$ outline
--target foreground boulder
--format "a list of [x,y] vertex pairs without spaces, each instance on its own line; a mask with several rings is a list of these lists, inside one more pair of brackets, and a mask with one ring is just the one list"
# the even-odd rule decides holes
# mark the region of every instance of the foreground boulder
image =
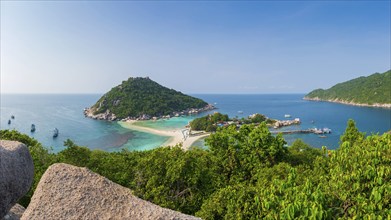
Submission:
[[160,207],[149,202],[143,200],[132,195],[130,190],[115,183],[87,169],[61,163],[50,166],[41,179],[29,205],[21,218],[30,220],[37,219],[139,219],[198,219],[198,218]]
[[13,206],[8,213],[4,216],[2,220],[19,220],[22,216],[25,210],[26,209],[22,206],[18,204],[17,204]]
[[5,141],[1,140],[0,143],[0,218],[1,220],[16,203],[19,199],[27,193],[30,187],[33,180],[34,172],[34,167],[32,159],[28,149],[25,145],[19,142],[13,141]]

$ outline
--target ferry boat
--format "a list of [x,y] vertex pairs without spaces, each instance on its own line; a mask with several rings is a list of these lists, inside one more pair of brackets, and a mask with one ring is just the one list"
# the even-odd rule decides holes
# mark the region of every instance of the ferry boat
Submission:
[[35,124],[32,124],[31,127],[31,132],[35,132],[36,128],[35,129]]
[[59,133],[59,131],[56,127],[53,132],[53,138],[54,138],[58,137]]

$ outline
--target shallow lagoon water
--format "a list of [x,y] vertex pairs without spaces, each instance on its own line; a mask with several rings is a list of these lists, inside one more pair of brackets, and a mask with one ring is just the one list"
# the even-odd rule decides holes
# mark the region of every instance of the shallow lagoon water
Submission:
[[[143,150],[152,149],[166,142],[168,137],[151,134],[127,129],[122,127],[116,122],[101,121],[85,118],[82,109],[95,103],[101,95],[7,95],[1,94],[0,129],[14,129],[30,135],[45,145],[52,148],[55,153],[63,149],[63,142],[67,139],[71,139],[77,144],[86,146],[92,149],[100,149],[108,151],[118,151],[123,149],[134,150]],[[320,147],[324,145],[332,149],[337,149],[340,135],[345,131],[347,121],[350,117],[355,120],[360,131],[371,133],[382,133],[391,129],[391,109],[360,107],[324,102],[314,102],[302,100],[303,94],[241,95],[217,95],[204,94],[195,96],[201,98],[210,103],[216,103],[217,111],[227,114],[231,117],[245,117],[254,113],[262,113],[272,118],[283,119],[285,114],[290,114],[293,118],[298,117],[303,121],[301,125],[283,129],[305,129],[315,127],[321,128],[326,127],[332,129],[333,133],[324,138],[320,138],[314,134],[301,134],[283,135],[288,143],[292,143],[295,139],[300,138],[315,147]],[[137,122],[141,125],[153,128],[168,130],[182,128],[196,116],[177,117],[167,120]],[[58,138],[53,139],[52,130],[56,127],[61,131]],[[30,134],[30,126],[33,122],[36,126],[36,132]],[[9,126],[7,122],[11,115],[15,115],[15,118]],[[202,139],[193,145],[199,145],[203,144]],[[196,115],[201,116],[207,113]]]

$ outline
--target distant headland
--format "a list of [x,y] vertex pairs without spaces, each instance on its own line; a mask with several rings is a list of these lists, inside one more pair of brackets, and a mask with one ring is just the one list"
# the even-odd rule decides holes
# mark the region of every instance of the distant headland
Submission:
[[323,89],[317,89],[307,94],[304,98],[305,100],[334,102],[344,104],[359,106],[376,107],[387,108],[391,108],[391,70],[383,73],[375,73],[367,77],[361,77],[357,78],[341,83],[337,84],[330,88],[325,90]]
[[215,109],[213,105],[209,104],[202,100],[165,87],[159,84],[147,77],[130,77],[128,80],[124,81],[119,85],[113,88],[99,99],[93,106],[84,109],[85,116],[95,119],[112,121],[117,120],[144,120],[155,119],[194,114]]

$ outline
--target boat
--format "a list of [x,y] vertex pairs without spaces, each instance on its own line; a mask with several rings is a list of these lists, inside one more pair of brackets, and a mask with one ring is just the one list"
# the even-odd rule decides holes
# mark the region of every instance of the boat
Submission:
[[322,138],[326,138],[328,137],[324,135],[320,135],[317,137]]
[[31,127],[31,132],[35,132],[36,129],[34,124],[32,124]]
[[15,119],[15,116],[13,115],[11,115],[11,119]]
[[289,114],[285,114],[284,117],[287,118],[291,118],[291,115]]
[[10,125],[11,124],[11,120],[8,120],[8,124]]
[[243,114],[243,111],[238,111],[239,114]]
[[331,133],[331,129],[327,128],[323,128],[322,131],[323,129],[323,133],[327,133],[327,134]]
[[54,138],[58,137],[59,133],[59,131],[56,127],[53,132],[53,138]]

